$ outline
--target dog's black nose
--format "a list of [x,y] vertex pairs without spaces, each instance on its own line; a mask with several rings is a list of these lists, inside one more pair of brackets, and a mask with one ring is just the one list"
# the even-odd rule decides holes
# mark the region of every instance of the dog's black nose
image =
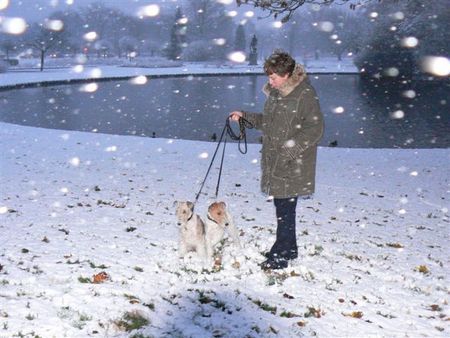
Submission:
[[229,226],[229,223],[225,223],[225,226]]
[[177,222],[177,225],[180,226],[182,224],[179,222]]

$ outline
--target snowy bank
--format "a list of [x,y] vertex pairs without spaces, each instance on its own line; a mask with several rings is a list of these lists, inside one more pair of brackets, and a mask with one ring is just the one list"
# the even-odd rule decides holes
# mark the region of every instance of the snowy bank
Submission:
[[[141,76],[166,77],[176,76],[205,75],[255,74],[262,75],[263,73],[262,65],[255,66],[231,64],[186,63],[180,66],[155,67],[150,63],[145,67],[136,67],[131,64],[127,66],[112,65],[84,66],[77,65],[72,67],[52,68],[48,68],[41,72],[37,69],[32,70],[28,69],[18,69],[5,73],[0,74],[0,88],[5,87],[12,87],[20,85],[30,85],[40,83],[52,83],[56,84],[79,81],[94,81],[114,79],[123,79]],[[357,67],[353,64],[352,59],[345,59],[342,61],[338,61],[334,58],[325,58],[317,61],[313,59],[307,63],[307,71],[310,73],[358,73]]]
[[[0,123],[1,168],[0,235],[0,337],[22,336],[31,337],[130,337],[140,332],[141,336],[170,337],[313,337],[448,337],[450,329],[449,284],[449,219],[448,208],[450,196],[449,149],[415,150],[392,150],[319,148],[317,190],[314,199],[300,201],[297,211],[299,256],[284,272],[264,274],[257,265],[274,240],[275,220],[272,203],[259,193],[259,145],[249,145],[248,155],[240,155],[234,143],[228,147],[219,198],[226,201],[241,233],[242,251],[234,252],[227,241],[219,253],[223,264],[215,271],[202,272],[195,255],[182,261],[177,256],[178,229],[175,220],[173,202],[178,199],[194,199],[215,147],[213,143],[117,136],[33,128]],[[214,195],[215,171],[205,190],[209,196],[201,196],[197,210],[203,216]],[[110,277],[102,283],[92,284],[92,276],[103,271]]]

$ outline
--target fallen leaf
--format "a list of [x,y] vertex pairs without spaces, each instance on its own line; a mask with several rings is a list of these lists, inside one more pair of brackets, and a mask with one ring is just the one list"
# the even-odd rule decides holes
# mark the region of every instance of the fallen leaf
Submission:
[[105,272],[103,271],[97,274],[93,275],[93,283],[96,284],[102,283],[110,279],[109,275]]
[[285,294],[284,292],[283,297],[289,299],[294,299],[294,297],[286,293]]
[[348,317],[357,318],[359,319],[363,317],[363,313],[360,311],[354,311],[350,313],[341,313],[345,316]]

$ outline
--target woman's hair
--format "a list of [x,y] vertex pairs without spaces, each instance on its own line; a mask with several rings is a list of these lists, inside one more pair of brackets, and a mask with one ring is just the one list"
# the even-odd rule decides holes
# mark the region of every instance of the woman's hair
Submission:
[[265,73],[269,76],[274,73],[280,76],[284,76],[287,74],[291,76],[295,68],[296,64],[295,60],[287,53],[282,50],[275,50],[272,55],[269,56],[265,61],[264,65],[264,69]]

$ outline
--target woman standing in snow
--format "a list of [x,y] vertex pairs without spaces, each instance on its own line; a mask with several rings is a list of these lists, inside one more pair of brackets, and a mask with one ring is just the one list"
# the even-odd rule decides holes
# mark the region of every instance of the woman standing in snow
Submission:
[[297,258],[298,253],[295,224],[297,200],[299,196],[307,196],[314,193],[317,150],[317,146],[323,134],[323,118],[316,93],[309,80],[302,65],[296,63],[290,55],[282,51],[276,51],[265,61],[264,69],[269,79],[262,90],[267,96],[262,114],[242,111],[234,111],[230,113],[230,120],[237,121],[242,117],[253,124],[256,128],[261,130],[263,134],[261,165],[262,172],[261,185],[262,192],[273,197],[276,211],[277,225],[276,240],[270,251],[265,254],[267,260],[260,265],[263,270],[280,269],[288,267],[288,260]]

